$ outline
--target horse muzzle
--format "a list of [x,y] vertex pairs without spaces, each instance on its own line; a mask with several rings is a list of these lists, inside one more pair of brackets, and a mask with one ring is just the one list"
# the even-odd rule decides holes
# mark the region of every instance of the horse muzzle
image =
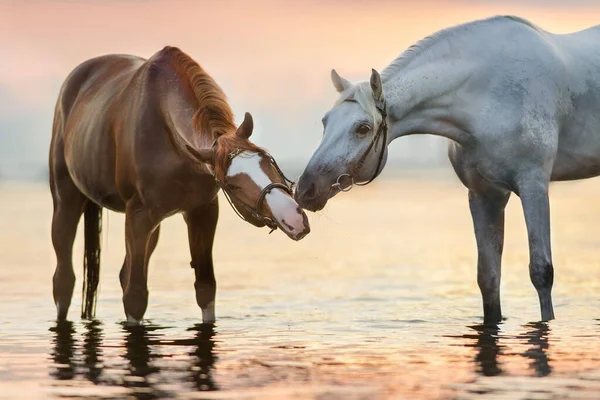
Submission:
[[329,197],[328,188],[327,191],[320,190],[320,185],[305,174],[303,174],[298,183],[294,196],[294,198],[301,208],[314,212],[324,208],[330,196]]

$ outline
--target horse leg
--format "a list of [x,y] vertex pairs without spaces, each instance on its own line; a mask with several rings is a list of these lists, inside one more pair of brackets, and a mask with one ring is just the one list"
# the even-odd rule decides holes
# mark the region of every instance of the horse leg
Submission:
[[66,319],[71,302],[75,281],[72,260],[72,251],[78,224],[82,214],[85,203],[87,199],[75,186],[67,172],[65,175],[51,179],[51,190],[54,206],[51,234],[53,246],[56,254],[57,264],[53,278],[53,296],[57,311],[58,320]]
[[504,239],[504,223],[505,219],[504,212],[511,193],[493,189],[481,192],[469,191],[469,204],[474,226],[478,252],[478,261],[477,268],[478,284],[482,295],[484,314],[484,324],[496,324],[502,320],[500,297],[501,261]]
[[152,243],[153,235],[157,241],[158,235],[154,233],[158,225],[158,221],[152,217],[151,212],[136,201],[128,201],[126,209],[126,259],[124,277],[126,283],[123,293],[123,302],[125,312],[128,322],[139,323],[142,319],[146,311],[148,299],[147,280],[147,263],[149,259],[149,252],[147,251]]
[[127,285],[127,275],[126,277],[127,269],[127,256],[125,256],[123,264],[119,274],[120,285],[121,285],[123,291],[124,291]]
[[551,251],[550,220],[548,189],[548,179],[535,178],[523,180],[518,192],[522,203],[528,234],[530,257],[529,271],[531,280],[538,293],[540,303],[542,320],[545,321],[554,319],[554,314],[551,295],[554,273]]
[[[158,241],[160,229],[160,224],[152,233],[149,240],[148,245],[146,257],[147,257],[146,265],[148,265],[151,256],[156,247]],[[120,271],[119,278],[122,289],[124,291],[127,284],[126,268],[127,262],[127,257],[125,257],[124,262]]]
[[218,217],[218,202],[216,199],[207,206],[184,214],[184,218],[188,227],[189,242],[192,260],[191,265],[195,272],[195,281],[196,301],[202,311],[203,323],[213,323],[215,320],[215,305],[216,283],[213,266],[212,251],[215,233]]

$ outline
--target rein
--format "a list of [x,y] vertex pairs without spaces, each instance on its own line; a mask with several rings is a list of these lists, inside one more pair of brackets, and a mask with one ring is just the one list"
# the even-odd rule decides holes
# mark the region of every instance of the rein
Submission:
[[[232,198],[236,200],[253,218],[263,223],[271,229],[269,234],[276,230],[278,228],[276,223],[269,217],[261,213],[263,203],[267,195],[274,189],[280,189],[292,196],[295,183],[286,177],[272,156],[268,155],[271,163],[275,168],[279,175],[284,181],[284,183],[271,183],[262,189],[256,202],[254,208],[244,202],[230,190],[228,188],[226,184],[223,184],[215,175],[215,180],[217,184],[222,190],[228,202],[237,215],[244,221],[249,222],[239,211],[233,203]],[[229,164],[237,156],[242,153],[239,150],[229,155]]]
[[[386,104],[385,99],[380,102],[376,102],[375,106],[381,115],[382,119],[377,131],[371,142],[353,169],[351,174],[346,173],[339,175],[335,183],[330,187],[346,193],[351,190],[354,185],[361,186],[365,186],[372,182],[377,176],[383,161],[385,150],[387,143],[387,132],[388,128],[386,119],[387,115]],[[360,170],[363,166],[371,150],[378,151],[374,148],[380,138],[383,138],[378,161],[377,166],[372,176],[367,182],[361,183],[355,181],[354,177]],[[341,180],[346,177],[349,178],[350,182],[349,186],[343,187]]]

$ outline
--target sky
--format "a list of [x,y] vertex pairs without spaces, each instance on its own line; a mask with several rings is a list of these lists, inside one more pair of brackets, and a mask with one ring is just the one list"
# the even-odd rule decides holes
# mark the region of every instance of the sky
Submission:
[[[547,30],[557,33],[573,32],[600,23],[600,2],[593,0],[428,0],[412,1],[390,0],[291,0],[151,1],[137,0],[115,1],[70,1],[0,0],[0,177],[11,179],[30,179],[43,177],[45,172],[54,106],[60,85],[72,69],[87,59],[107,53],[128,53],[148,58],[167,44],[180,47],[208,71],[224,89],[239,123],[247,110],[253,114],[255,123],[253,141],[270,150],[284,168],[302,167],[318,145],[322,134],[321,119],[337,97],[330,80],[330,70],[334,68],[351,82],[368,79],[371,68],[382,69],[414,42],[441,29],[473,20],[500,14],[512,14],[527,18]],[[398,139],[392,146],[390,165],[398,167],[405,165],[439,165],[445,162],[445,143],[443,139],[422,136]]]

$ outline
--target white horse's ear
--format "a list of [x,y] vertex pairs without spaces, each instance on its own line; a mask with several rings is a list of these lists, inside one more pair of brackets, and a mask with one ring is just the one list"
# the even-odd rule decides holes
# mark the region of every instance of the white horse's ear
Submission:
[[215,153],[213,149],[195,149],[187,144],[186,146],[187,150],[199,161],[214,166],[215,164]]
[[335,70],[336,69],[332,69],[331,72],[331,78],[334,86],[339,93],[343,92],[347,89],[352,86],[351,82],[341,77]]
[[379,74],[375,69],[372,69],[372,74],[370,80],[370,84],[373,94],[373,96],[374,100],[378,101],[382,101],[383,99],[383,89],[380,75]]
[[242,123],[238,128],[236,132],[237,136],[238,136],[245,139],[249,139],[253,131],[253,119],[250,113],[246,112],[245,115],[244,119]]

